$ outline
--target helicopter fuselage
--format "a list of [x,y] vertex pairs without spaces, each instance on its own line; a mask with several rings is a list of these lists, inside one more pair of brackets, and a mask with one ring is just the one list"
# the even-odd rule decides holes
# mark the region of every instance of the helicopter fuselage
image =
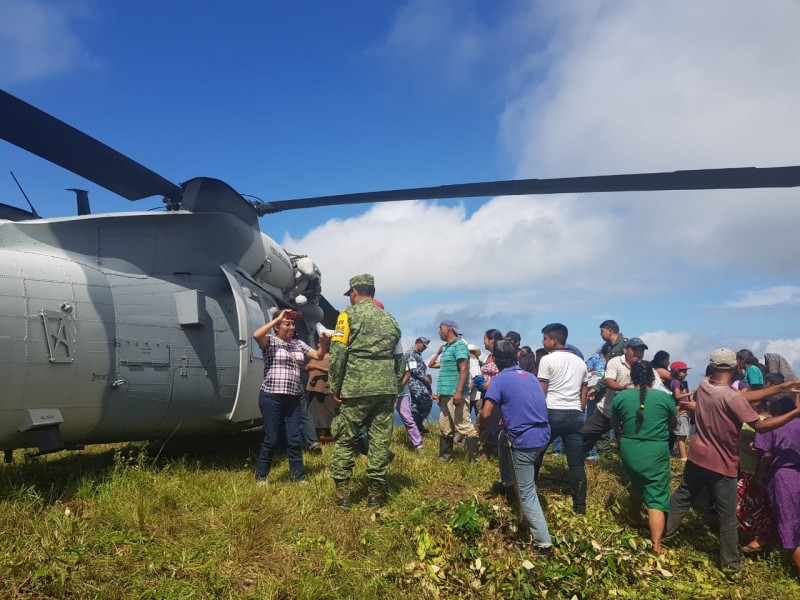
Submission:
[[[234,212],[196,205],[194,211],[126,213],[0,223],[0,449],[37,446],[42,453],[92,443],[144,439],[240,429],[259,423],[257,395],[263,367],[260,350],[252,342],[251,332],[270,318],[270,309],[291,304],[285,297],[295,280],[290,257],[258,230],[256,217],[250,222]],[[321,312],[317,305],[297,306],[305,314],[304,333],[312,332]]]

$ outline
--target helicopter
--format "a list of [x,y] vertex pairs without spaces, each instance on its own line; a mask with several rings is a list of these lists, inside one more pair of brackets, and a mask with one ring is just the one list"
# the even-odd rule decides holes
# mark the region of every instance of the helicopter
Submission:
[[309,256],[290,253],[260,230],[259,217],[280,211],[339,205],[394,201],[546,194],[786,187],[800,187],[800,166],[720,169],[483,182],[271,201],[249,200],[221,180],[198,176],[176,185],[118,151],[0,89],[0,137],[130,201],[161,195],[166,210],[91,214],[86,193],[77,189],[78,216],[42,218],[35,212],[0,203],[0,447],[9,461],[14,448],[35,448],[42,454],[94,444],[229,432],[256,427],[262,422],[256,395],[263,375],[262,355],[250,334],[281,308],[301,311],[296,334],[313,345],[321,325],[331,327],[338,314],[322,294],[322,274]]

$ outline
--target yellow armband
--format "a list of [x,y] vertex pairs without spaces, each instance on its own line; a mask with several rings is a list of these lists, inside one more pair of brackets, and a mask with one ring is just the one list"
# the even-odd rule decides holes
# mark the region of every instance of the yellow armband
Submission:
[[350,330],[347,312],[343,311],[338,316],[334,332],[330,342],[338,342],[347,345],[349,344]]

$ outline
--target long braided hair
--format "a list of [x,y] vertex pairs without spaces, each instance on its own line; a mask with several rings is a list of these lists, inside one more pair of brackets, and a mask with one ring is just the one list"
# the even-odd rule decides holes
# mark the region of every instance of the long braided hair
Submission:
[[645,407],[645,400],[647,391],[651,388],[654,382],[655,373],[651,363],[642,360],[633,364],[631,368],[631,380],[634,385],[639,387],[640,396],[639,399],[639,407],[636,414],[636,424],[637,432],[643,422],[643,411]]

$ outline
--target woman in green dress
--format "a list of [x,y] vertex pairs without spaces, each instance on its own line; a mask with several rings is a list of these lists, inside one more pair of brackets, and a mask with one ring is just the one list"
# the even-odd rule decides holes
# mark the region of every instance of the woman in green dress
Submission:
[[655,376],[652,366],[647,361],[638,361],[631,366],[632,389],[620,390],[613,399],[611,422],[621,436],[620,451],[624,468],[631,481],[630,498],[632,517],[636,523],[641,524],[641,507],[643,502],[647,509],[650,533],[654,551],[660,555],[662,537],[665,525],[665,513],[669,510],[670,496],[670,456],[668,444],[669,434],[677,425],[677,411],[672,396],[662,391],[651,389]]

